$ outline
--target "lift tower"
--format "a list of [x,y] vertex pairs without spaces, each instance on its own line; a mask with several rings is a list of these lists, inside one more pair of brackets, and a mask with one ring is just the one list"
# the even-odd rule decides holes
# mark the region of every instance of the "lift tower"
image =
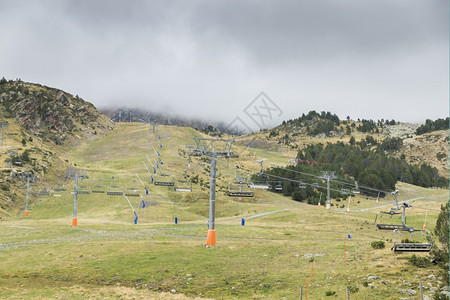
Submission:
[[85,179],[83,178],[88,178],[87,174],[86,176],[87,170],[85,169],[67,168],[67,173],[66,177],[71,178],[75,178],[74,195],[74,206],[72,222],[72,226],[75,227],[77,226],[77,205],[78,185],[78,179],[80,178]]
[[[196,149],[193,151],[199,155],[209,156],[211,158],[210,167],[210,188],[209,207],[208,230],[206,246],[216,246],[215,218],[215,197],[216,175],[216,167],[217,157],[233,158],[237,158],[239,156],[231,151],[231,146],[234,140],[219,139],[205,138],[197,138],[193,137],[196,143]],[[216,147],[219,142],[225,145],[220,149]]]
[[29,213],[28,209],[29,203],[29,196],[30,186],[30,182],[35,180],[35,177],[33,173],[29,172],[23,172],[22,175],[22,181],[26,181],[27,183],[27,187],[26,185],[27,190],[26,195],[25,216],[26,217],[28,217]]
[[318,178],[325,179],[327,182],[327,209],[330,209],[331,205],[330,196],[330,179],[334,179],[337,178],[334,171],[322,171],[322,175]]
[[3,142],[4,132],[4,128],[8,128],[9,124],[8,126],[8,122],[4,122],[0,124],[1,128],[2,128],[1,139],[1,147],[3,147]]

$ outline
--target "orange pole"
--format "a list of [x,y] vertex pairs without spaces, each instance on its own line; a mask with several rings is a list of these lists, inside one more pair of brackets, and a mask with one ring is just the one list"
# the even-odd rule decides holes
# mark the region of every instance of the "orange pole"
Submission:
[[346,239],[344,236],[344,264],[346,264]]
[[77,227],[77,218],[72,218],[72,225],[73,227]]
[[426,225],[427,215],[428,211],[426,211],[425,221],[424,222],[423,226],[423,230],[426,230]]
[[312,289],[313,277],[313,270],[314,260],[312,261],[311,270],[311,282],[310,289],[312,293]]
[[25,213],[25,217],[28,217],[29,213],[26,209]]
[[307,289],[306,278],[304,278],[305,292],[306,300],[307,300]]

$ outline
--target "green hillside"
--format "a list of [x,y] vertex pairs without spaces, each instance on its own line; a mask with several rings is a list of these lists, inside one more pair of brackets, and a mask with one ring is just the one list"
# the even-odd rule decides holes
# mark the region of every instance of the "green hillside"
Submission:
[[[23,216],[24,192],[17,194],[17,205],[7,218],[0,221],[0,297],[17,299],[52,298],[188,299],[192,298],[239,299],[298,299],[301,287],[306,285],[310,299],[345,299],[347,285],[355,299],[394,299],[410,296],[412,289],[417,293],[420,279],[424,282],[426,295],[430,296],[442,279],[438,266],[430,264],[423,268],[411,264],[411,253],[395,253],[389,249],[393,246],[393,231],[376,230],[373,223],[377,212],[394,207],[392,194],[378,201],[357,195],[351,197],[350,203],[334,201],[331,210],[293,200],[280,194],[256,189],[255,197],[239,199],[227,196],[229,182],[234,181],[235,164],[241,165],[240,176],[260,171],[259,159],[265,158],[267,167],[272,163],[287,165],[293,153],[291,149],[272,151],[247,145],[246,137],[238,138],[232,150],[240,155],[237,159],[219,159],[216,200],[217,247],[205,248],[207,228],[208,208],[209,162],[207,158],[193,157],[189,170],[186,145],[195,143],[192,138],[205,136],[191,128],[159,126],[154,140],[150,125],[133,123],[118,123],[113,130],[80,141],[78,146],[41,144],[56,156],[50,160],[53,169],[60,173],[46,172],[36,190],[45,184],[53,188],[58,184],[64,185],[68,191],[32,197],[29,218]],[[409,200],[413,208],[407,210],[407,225],[421,229],[426,219],[426,228],[432,232],[442,203],[448,201],[448,189],[422,188],[400,182],[395,186],[399,191],[399,201]],[[78,195],[78,227],[71,227],[74,179],[64,178],[64,169],[69,166],[87,170],[88,178],[78,184],[86,190],[100,184],[105,191],[113,185],[124,191],[138,190],[147,206],[143,208],[139,197],[128,197],[138,215],[138,223],[134,224],[134,214],[126,197],[92,193]],[[170,187],[159,187],[152,184],[144,163],[153,171],[146,157],[159,161],[153,146],[160,154],[164,176],[152,173],[153,179],[181,181],[186,177],[195,182],[190,193],[176,192]],[[385,249],[373,249],[371,242],[384,241]],[[417,253],[418,258],[427,258],[427,253]],[[150,192],[148,196],[136,173]],[[395,215],[388,222],[400,222]],[[419,236],[409,237],[420,241],[425,237]],[[240,226],[243,217],[246,226]]]

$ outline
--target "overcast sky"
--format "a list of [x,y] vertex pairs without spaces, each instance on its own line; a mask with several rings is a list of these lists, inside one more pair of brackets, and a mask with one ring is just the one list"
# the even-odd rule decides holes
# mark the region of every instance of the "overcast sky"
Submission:
[[331,111],[343,119],[347,116],[354,118],[393,119],[408,122],[423,122],[428,118],[448,117],[449,53],[449,0],[394,0],[212,1],[148,1],[0,0],[0,77],[34,82],[61,89],[81,97],[99,107],[122,105],[228,122],[238,117],[248,124],[250,120],[243,110],[263,91],[279,109],[271,118],[274,123],[297,117],[310,110]]

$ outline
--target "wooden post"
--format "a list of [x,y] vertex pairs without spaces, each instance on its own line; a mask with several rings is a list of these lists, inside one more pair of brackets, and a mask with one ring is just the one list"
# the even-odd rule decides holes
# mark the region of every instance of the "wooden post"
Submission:
[[348,285],[346,288],[347,296],[347,300],[350,300],[350,291]]
[[313,271],[314,259],[313,259],[311,267],[311,281],[310,288],[310,292],[312,292],[313,277]]
[[423,300],[424,299],[423,295],[423,291],[422,280],[420,280],[420,300]]

